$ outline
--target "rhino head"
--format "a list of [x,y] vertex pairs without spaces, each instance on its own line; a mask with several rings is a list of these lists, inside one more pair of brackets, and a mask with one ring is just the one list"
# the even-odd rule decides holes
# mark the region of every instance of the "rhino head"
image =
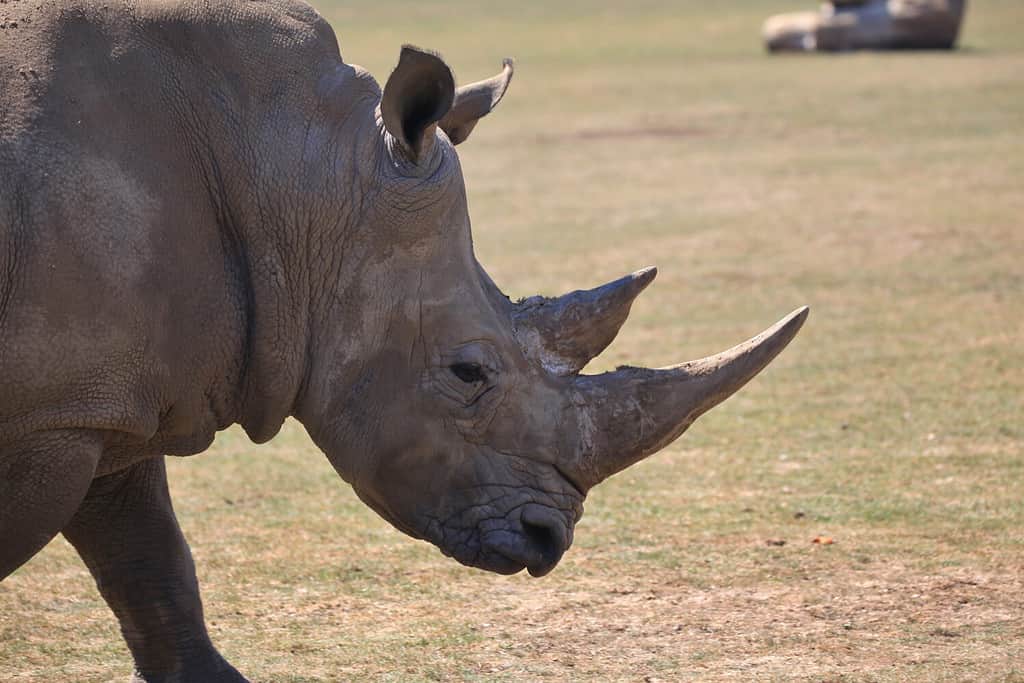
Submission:
[[454,148],[501,99],[513,74],[510,61],[495,78],[456,89],[450,68],[436,55],[406,46],[369,120],[371,163],[352,181],[365,194],[349,219],[356,237],[346,237],[348,253],[364,252],[338,283],[325,333],[320,334],[300,418],[342,477],[352,484],[358,496],[398,529],[434,544],[461,563],[505,574],[527,569],[536,577],[550,572],[570,545],[588,490],[611,475],[661,449],[682,434],[695,419],[733,393],[769,363],[797,333],[808,312],[801,308],[759,336],[716,356],[661,369],[627,367],[595,376],[580,371],[613,340],[637,295],[655,278],[655,268],[646,269],[592,290],[512,303],[494,284],[474,257],[463,178]]

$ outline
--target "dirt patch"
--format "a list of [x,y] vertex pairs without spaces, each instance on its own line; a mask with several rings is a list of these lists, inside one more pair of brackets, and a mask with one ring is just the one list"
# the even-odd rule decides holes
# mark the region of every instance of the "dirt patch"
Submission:
[[[502,662],[501,652],[516,651],[530,654],[510,656],[496,669],[512,675],[516,657],[525,656],[533,662],[546,661],[553,668],[611,679],[629,678],[629,671],[652,680],[685,674],[721,678],[736,676],[803,678],[843,675],[918,676],[941,669],[942,661],[957,661],[968,670],[974,661],[990,663],[1024,634],[1022,584],[1020,576],[983,576],[966,573],[938,576],[922,576],[896,569],[884,569],[867,578],[849,572],[808,578],[803,582],[743,587],[696,588],[667,574],[616,583],[584,582],[578,590],[505,605],[514,617],[501,619],[502,625],[484,623],[479,648],[493,665]],[[519,625],[515,632],[507,629],[511,622]]]

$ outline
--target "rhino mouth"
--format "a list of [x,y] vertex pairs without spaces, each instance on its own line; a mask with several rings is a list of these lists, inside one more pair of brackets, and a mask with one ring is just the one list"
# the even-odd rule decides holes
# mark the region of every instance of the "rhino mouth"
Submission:
[[508,561],[508,568],[516,568],[508,573],[515,573],[525,568],[531,575],[538,578],[547,574],[558,564],[571,542],[571,532],[560,518],[562,514],[539,505],[531,504],[523,507],[520,514],[520,524],[517,533],[508,533],[489,534],[483,537],[484,556],[502,558]]
[[502,516],[476,520],[470,527],[451,519],[446,524],[433,524],[427,536],[446,555],[465,565],[504,575],[517,574],[525,569],[533,577],[542,577],[554,569],[572,544],[573,524],[578,515],[575,509],[567,510],[534,503],[527,503],[510,510]]

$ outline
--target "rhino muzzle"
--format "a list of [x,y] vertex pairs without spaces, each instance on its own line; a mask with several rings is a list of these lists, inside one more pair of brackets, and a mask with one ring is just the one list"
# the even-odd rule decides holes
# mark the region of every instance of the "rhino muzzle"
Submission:
[[493,560],[497,559],[499,564],[507,560],[508,573],[515,573],[525,567],[531,576],[538,577],[544,576],[556,566],[571,543],[572,532],[558,512],[542,505],[530,504],[523,507],[520,514],[519,527],[514,533],[496,534],[485,537],[483,543],[484,553]]
[[[591,487],[672,443],[700,416],[729,397],[765,368],[794,339],[810,312],[806,306],[796,310],[760,334],[722,353],[664,368],[624,367],[598,375],[581,374],[581,370],[610,344],[626,320],[635,299],[654,279],[658,271],[652,266],[590,290],[580,290],[555,298],[535,296],[511,304],[488,277],[482,279],[494,298],[504,306],[523,354],[561,382],[576,432],[567,436],[555,469],[581,503]],[[551,511],[546,515],[521,516],[515,529],[507,523],[500,534],[481,536],[482,552],[467,563],[507,574],[525,567],[536,577],[551,571],[569,545],[575,519],[562,519]]]

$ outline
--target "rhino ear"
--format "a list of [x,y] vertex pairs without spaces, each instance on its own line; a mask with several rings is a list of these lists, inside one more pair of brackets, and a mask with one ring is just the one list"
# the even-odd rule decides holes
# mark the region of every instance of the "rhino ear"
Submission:
[[380,108],[385,128],[408,160],[415,164],[427,156],[434,139],[434,133],[437,124],[451,109],[455,94],[455,85],[451,70],[438,55],[407,45],[402,48],[398,64],[390,76],[384,88]]
[[456,91],[453,106],[440,122],[440,126],[445,132],[453,144],[457,145],[467,139],[479,119],[490,113],[503,97],[511,81],[514,70],[513,61],[507,57],[503,62],[502,72],[492,78],[463,86]]

